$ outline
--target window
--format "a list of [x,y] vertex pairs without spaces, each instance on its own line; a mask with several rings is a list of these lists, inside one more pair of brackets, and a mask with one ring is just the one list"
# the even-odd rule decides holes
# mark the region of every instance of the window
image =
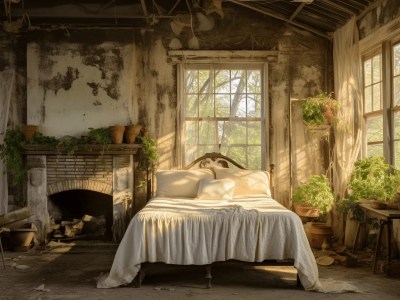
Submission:
[[393,112],[394,126],[393,130],[394,134],[394,160],[396,168],[400,168],[400,43],[393,46],[392,55],[392,73],[393,99],[393,103],[392,108]]
[[383,156],[384,152],[383,147],[383,116],[382,93],[382,76],[381,53],[380,53],[364,60],[364,112],[366,132],[366,142],[367,146],[366,148],[367,156]]
[[365,146],[364,148],[366,156],[385,156],[388,162],[400,169],[400,42],[384,42],[379,51],[375,52],[371,55],[363,57],[363,72],[364,78],[363,90],[364,94]]
[[232,158],[249,169],[263,169],[265,165],[265,132],[264,77],[265,64],[232,65],[214,64],[190,64],[182,66],[183,75],[182,98],[183,104],[183,123],[182,150],[183,165],[208,152],[219,152]]

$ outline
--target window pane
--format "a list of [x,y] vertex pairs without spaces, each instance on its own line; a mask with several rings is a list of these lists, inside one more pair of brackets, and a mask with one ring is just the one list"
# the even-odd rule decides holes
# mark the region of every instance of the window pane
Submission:
[[369,59],[364,62],[364,85],[367,86],[372,84],[372,79],[371,81],[372,75],[372,61],[373,60]]
[[197,94],[189,94],[187,95],[186,104],[186,116],[191,117],[196,117],[198,112],[198,98]]
[[244,94],[234,94],[236,95],[232,95],[231,102],[232,100],[232,116],[237,117],[241,117],[245,118],[247,114],[246,105],[246,95]]
[[213,85],[212,76],[211,78],[212,72],[209,70],[199,70],[199,93],[211,93],[212,91],[212,83]]
[[394,75],[400,75],[400,44],[398,44],[393,47],[393,61],[394,65],[393,70]]
[[257,117],[255,118],[260,118],[261,116],[261,99],[262,99],[260,94],[248,94],[247,97],[247,116],[252,118]]
[[186,139],[185,144],[189,145],[193,145],[197,144],[198,138],[198,134],[197,125],[196,127],[197,122],[195,121],[187,121],[185,122],[186,132],[186,136],[185,134]]
[[395,112],[394,117],[394,139],[399,139],[400,141],[400,112]]
[[213,144],[215,140],[215,122],[213,121],[200,121],[199,124],[199,144]]
[[259,165],[261,165],[262,154],[261,153],[261,146],[249,146],[248,149],[248,168],[251,169],[257,169]]
[[400,169],[400,141],[395,141],[394,145],[395,149],[395,167],[398,169]]
[[393,100],[394,106],[400,106],[400,76],[398,76],[393,79],[393,95],[394,99]]
[[381,79],[381,60],[380,55],[375,55],[377,56],[373,57],[372,67],[373,75],[373,83],[376,83],[380,81]]
[[200,99],[199,108],[199,117],[214,117],[214,101],[213,94],[202,94],[204,95],[199,95]]
[[227,151],[225,155],[232,158],[236,161],[243,166],[247,166],[247,150],[246,152],[247,147],[243,146],[245,147],[231,147],[227,148]]
[[198,91],[198,71],[196,70],[188,70],[186,73],[186,83],[185,85],[187,94],[188,93],[197,93]]
[[226,133],[231,145],[234,144],[241,144],[243,145],[247,143],[247,133],[246,122],[239,122],[229,121],[231,122],[226,122]]
[[186,145],[185,150],[186,163],[187,162],[191,162],[195,160],[195,159],[199,157],[198,152],[198,146],[196,145]]
[[370,142],[383,141],[383,116],[382,115],[378,116],[369,117],[366,122],[367,136],[367,142]]
[[381,102],[381,84],[379,83],[373,85],[373,110],[376,111],[382,109]]
[[248,124],[248,142],[247,140],[248,145],[261,145],[261,123],[259,122],[253,122],[249,121]]
[[248,70],[247,77],[247,93],[261,93],[261,83],[262,85],[261,78],[261,74],[260,70]]
[[372,110],[372,86],[365,88],[364,94],[365,100],[365,112],[371,112]]
[[246,91],[246,71],[244,70],[232,70],[231,73],[232,78],[231,79],[231,92],[234,93],[245,93]]
[[383,156],[383,144],[376,144],[372,145],[368,145],[367,148],[367,155],[368,157],[377,156]]
[[230,71],[228,70],[216,70],[215,73],[215,93],[230,93],[230,83],[231,85],[230,78]]
[[215,110],[216,108],[216,116],[219,117],[229,117],[230,115],[230,98],[229,94],[217,94],[215,97],[216,105]]

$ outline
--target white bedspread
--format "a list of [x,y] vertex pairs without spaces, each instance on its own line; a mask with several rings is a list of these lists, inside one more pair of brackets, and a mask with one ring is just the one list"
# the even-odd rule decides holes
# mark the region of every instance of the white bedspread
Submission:
[[297,269],[301,282],[306,290],[322,290],[318,278],[318,269],[303,228],[300,218],[274,200],[267,198],[263,195],[230,200],[208,200],[169,198],[158,197],[151,200],[132,220],[118,248],[109,274],[99,279],[97,283],[97,288],[110,288],[129,283],[133,280],[139,271],[141,262],[163,262],[168,264],[191,265],[201,265],[233,259],[249,262],[261,262],[268,259],[294,259],[294,265]]

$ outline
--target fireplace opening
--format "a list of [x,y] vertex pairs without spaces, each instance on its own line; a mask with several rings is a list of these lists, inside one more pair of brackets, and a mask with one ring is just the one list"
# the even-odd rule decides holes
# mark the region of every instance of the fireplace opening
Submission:
[[48,197],[48,208],[51,226],[51,238],[60,240],[77,239],[103,239],[108,240],[112,239],[113,209],[113,205],[112,196],[110,195],[88,190],[69,190],[54,194]]

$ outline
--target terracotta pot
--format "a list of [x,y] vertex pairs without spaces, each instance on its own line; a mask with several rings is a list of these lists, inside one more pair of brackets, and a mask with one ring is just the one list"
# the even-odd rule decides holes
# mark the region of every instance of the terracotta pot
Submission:
[[297,204],[293,204],[294,212],[300,216],[302,217],[311,218],[315,218],[319,217],[319,209],[317,208],[304,206]]
[[121,125],[116,125],[110,127],[111,136],[114,144],[122,144],[124,135],[125,127]]
[[134,125],[132,125],[126,126],[125,131],[125,139],[128,144],[134,144],[137,136],[139,136],[142,126],[138,124]]
[[321,249],[322,245],[326,239],[326,242],[332,234],[332,231],[331,226],[325,223],[312,223],[310,229],[311,241],[310,243],[312,247],[317,249]]
[[37,130],[38,126],[34,125],[24,125],[26,124],[22,125],[21,124],[20,129],[21,131],[25,137],[26,141],[28,141],[28,142],[32,140]]

